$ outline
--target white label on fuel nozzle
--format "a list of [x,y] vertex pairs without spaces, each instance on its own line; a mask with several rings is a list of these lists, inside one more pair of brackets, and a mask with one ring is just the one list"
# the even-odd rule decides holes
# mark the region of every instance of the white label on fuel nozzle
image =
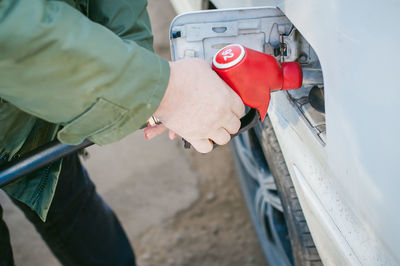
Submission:
[[235,65],[240,62],[243,58],[245,54],[245,50],[243,46],[239,44],[234,44],[226,46],[218,51],[213,58],[213,64],[216,68],[221,69],[226,69],[231,67]]

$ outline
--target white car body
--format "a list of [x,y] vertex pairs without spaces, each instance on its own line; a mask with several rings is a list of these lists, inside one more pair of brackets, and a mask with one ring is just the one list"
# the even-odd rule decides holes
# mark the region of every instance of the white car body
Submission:
[[[400,265],[400,213],[398,208],[400,204],[400,172],[396,166],[400,166],[400,87],[398,83],[400,79],[400,70],[397,64],[400,60],[398,52],[400,1],[379,1],[313,0],[294,1],[288,0],[275,1],[271,0],[213,0],[213,4],[218,8],[230,8],[264,6],[277,6],[287,17],[311,45],[319,57],[324,77],[326,121],[326,146],[309,133],[308,125],[299,117],[299,113],[293,108],[284,94],[277,93],[272,96],[269,114],[298,195],[305,216],[322,261],[327,265]],[[201,1],[193,1],[171,0],[178,11],[187,11],[201,8]]]

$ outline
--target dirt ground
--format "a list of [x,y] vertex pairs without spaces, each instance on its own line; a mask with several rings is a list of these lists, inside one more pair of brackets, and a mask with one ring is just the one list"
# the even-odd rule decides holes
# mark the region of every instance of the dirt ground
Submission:
[[198,180],[199,198],[188,208],[167,220],[161,227],[154,227],[142,234],[136,250],[142,255],[139,261],[141,265],[244,265],[264,265],[263,258],[245,207],[237,179],[231,161],[229,149],[225,147],[214,151],[212,154],[204,156],[190,151],[186,159],[192,170],[196,173]]
[[[207,155],[202,155],[190,150],[184,150],[179,140],[171,142],[165,135],[151,142],[144,140],[142,132],[137,132],[119,142],[103,147],[93,147],[89,149],[90,156],[84,163],[96,185],[99,192],[116,212],[122,223],[135,250],[139,265],[144,266],[174,265],[181,266],[221,266],[225,265],[242,266],[248,265],[261,266],[265,263],[242,196],[228,147],[219,148]],[[4,193],[0,193],[0,203],[4,209],[4,218],[10,228],[16,265],[60,265],[31,226],[24,218],[21,212],[11,204]],[[149,0],[149,8],[155,39],[155,52],[169,59],[168,25],[175,15],[168,0]]]

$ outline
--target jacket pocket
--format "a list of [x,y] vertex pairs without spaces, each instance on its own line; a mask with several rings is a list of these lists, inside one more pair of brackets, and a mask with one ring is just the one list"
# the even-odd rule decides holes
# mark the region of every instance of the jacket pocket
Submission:
[[112,131],[113,126],[117,124],[126,117],[128,110],[102,98],[98,98],[97,102],[93,105],[84,113],[66,125],[62,130],[58,132],[58,138],[61,142],[69,144],[79,144],[85,139],[89,138],[97,144],[102,145],[109,143],[104,136],[106,136],[109,128]]

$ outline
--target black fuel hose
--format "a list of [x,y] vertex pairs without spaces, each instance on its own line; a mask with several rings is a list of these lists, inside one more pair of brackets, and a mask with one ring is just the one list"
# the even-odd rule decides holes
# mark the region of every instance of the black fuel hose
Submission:
[[5,164],[0,167],[0,188],[5,186],[20,178],[45,166],[67,155],[78,151],[93,144],[94,143],[87,140],[78,145],[67,145],[55,140],[28,153],[19,158]]
[[[25,154],[20,158],[16,159],[4,164],[0,168],[0,188],[5,186],[53,162],[61,158],[85,148],[94,144],[94,143],[88,140],[84,140],[80,145],[72,145],[64,144],[55,139],[54,141],[50,142],[45,145]],[[259,112],[252,108],[241,120],[241,127],[238,133],[231,136],[233,137],[247,130],[255,125],[260,119]],[[148,125],[146,124],[141,127],[141,129],[145,128]]]
[[[85,148],[94,144],[94,143],[88,140],[84,140],[81,144],[76,145],[72,145],[64,144],[57,140],[53,140],[55,141],[50,142],[45,145],[25,154],[20,158],[16,159],[4,164],[0,168],[0,188],[5,186],[28,174],[33,172],[61,158]],[[139,128],[142,129],[148,126],[146,123]]]

